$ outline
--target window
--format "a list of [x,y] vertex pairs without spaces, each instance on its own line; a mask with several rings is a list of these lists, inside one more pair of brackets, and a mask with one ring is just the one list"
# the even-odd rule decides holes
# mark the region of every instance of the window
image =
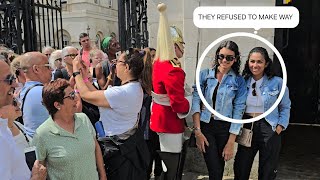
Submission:
[[69,45],[70,43],[70,37],[68,35],[64,34],[63,35],[63,44],[62,42],[63,47],[65,47]]
[[112,0],[108,0],[108,2],[107,6],[110,8],[112,8]]
[[97,48],[101,49],[101,41],[102,41],[100,36],[98,33],[96,36],[95,43]]
[[[55,37],[57,37],[61,47],[58,48],[62,48],[66,46],[69,46],[71,41],[71,37],[69,33],[65,30],[59,30],[57,36]],[[62,37],[60,36],[62,35]],[[63,37],[63,41],[62,39]],[[62,31],[62,34],[61,33]]]

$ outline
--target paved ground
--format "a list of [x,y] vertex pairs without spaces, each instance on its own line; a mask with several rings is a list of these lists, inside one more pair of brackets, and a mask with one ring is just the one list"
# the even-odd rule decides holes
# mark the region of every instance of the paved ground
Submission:
[[282,150],[280,156],[280,160],[278,172],[279,172],[277,179],[282,180],[320,180],[320,127],[302,126],[289,126],[287,132],[283,136],[283,143]]
[[[289,126],[289,127],[282,137],[282,143],[283,141],[282,150],[280,156],[280,160],[279,164],[277,180],[320,180],[320,140],[319,142],[320,134],[320,127],[302,126]],[[187,167],[186,171],[183,176],[183,180],[209,180],[208,176],[205,169],[203,169],[203,161],[199,158],[203,158],[197,153],[193,154],[190,152],[194,158],[199,161],[192,162],[193,166],[191,167]],[[223,180],[233,180],[233,174],[228,173],[229,176],[225,176]],[[190,172],[189,173],[190,169],[196,169],[197,172]],[[232,171],[232,167],[228,166],[229,169],[224,171]],[[255,174],[252,179],[257,179]]]

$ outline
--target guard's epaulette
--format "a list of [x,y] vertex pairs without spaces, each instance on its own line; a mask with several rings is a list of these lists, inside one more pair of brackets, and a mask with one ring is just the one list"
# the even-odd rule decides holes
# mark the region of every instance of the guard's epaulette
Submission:
[[181,68],[181,64],[177,59],[173,59],[169,61],[171,62],[169,63],[171,63],[173,67],[177,67]]

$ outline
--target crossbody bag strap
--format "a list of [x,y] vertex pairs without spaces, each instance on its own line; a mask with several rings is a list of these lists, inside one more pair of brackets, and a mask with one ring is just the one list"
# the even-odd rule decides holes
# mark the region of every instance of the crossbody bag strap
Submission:
[[28,139],[26,134],[25,131],[22,130],[18,124],[17,125],[15,121],[14,123],[15,125],[20,131],[24,136],[28,144],[29,144],[29,139]]
[[25,94],[22,100],[22,104],[21,108],[22,118],[23,116],[23,112],[26,96],[27,98],[27,95],[31,89],[37,86],[43,86],[43,84],[35,84],[31,86],[27,89]]
[[254,121],[253,123],[252,121],[251,126],[251,132],[253,129]]

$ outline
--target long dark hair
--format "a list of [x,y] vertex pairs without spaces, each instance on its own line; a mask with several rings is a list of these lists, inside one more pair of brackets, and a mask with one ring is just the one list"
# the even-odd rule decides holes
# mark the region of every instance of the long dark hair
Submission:
[[240,59],[240,54],[238,46],[235,42],[231,41],[223,41],[217,49],[215,55],[215,61],[214,65],[219,66],[218,56],[220,51],[222,48],[226,48],[234,52],[236,60],[231,67],[234,72],[238,75],[239,74],[240,64],[241,64]]
[[254,47],[249,53],[248,57],[246,61],[244,69],[242,73],[242,74],[245,79],[249,79],[247,78],[252,77],[252,73],[249,68],[249,60],[252,53],[260,53],[263,57],[268,65],[267,66],[264,70],[264,74],[266,74],[269,79],[273,77],[274,75],[274,73],[272,71],[272,60],[270,58],[266,49],[262,47]]
[[131,69],[132,75],[133,77],[140,80],[141,85],[144,91],[150,95],[151,95],[152,85],[152,61],[150,51],[147,49],[142,50],[134,48],[135,49],[130,49],[129,55],[126,56],[126,62],[129,66],[130,71]]

